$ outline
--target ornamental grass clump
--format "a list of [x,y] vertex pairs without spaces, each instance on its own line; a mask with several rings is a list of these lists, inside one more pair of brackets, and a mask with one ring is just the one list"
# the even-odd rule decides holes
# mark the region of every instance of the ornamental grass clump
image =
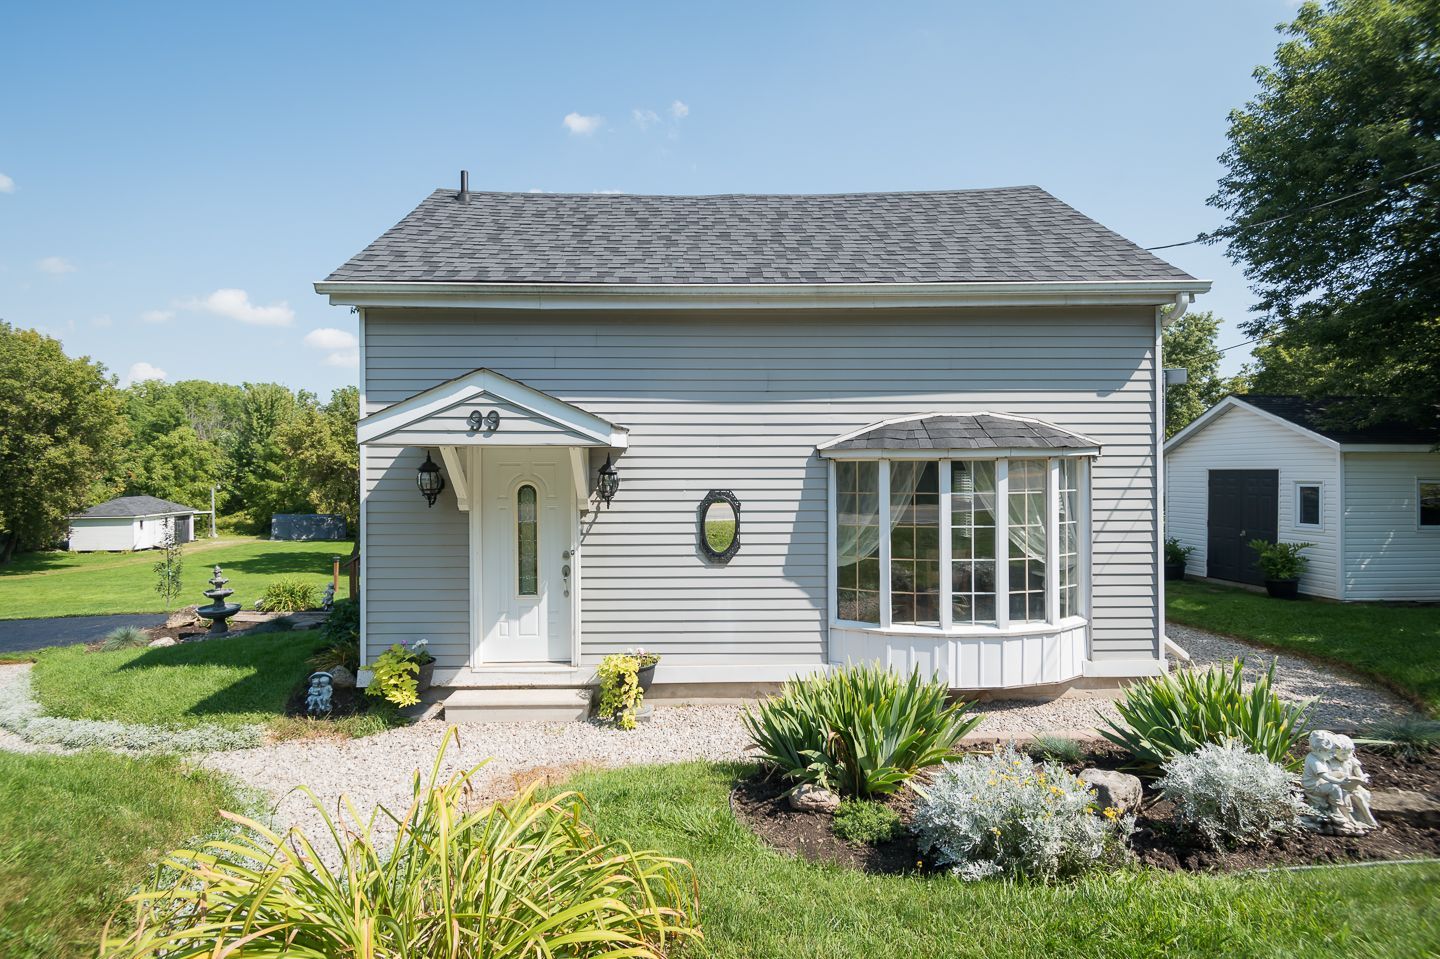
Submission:
[[1176,818],[1182,827],[1197,834],[1216,849],[1268,842],[1298,829],[1302,805],[1296,794],[1295,777],[1280,766],[1232,741],[1221,745],[1207,744],[1193,753],[1176,755],[1164,768],[1166,774],[1156,782],[1163,795],[1174,803]]
[[394,814],[382,808],[365,818],[346,799],[344,816],[335,815],[313,794],[308,794],[329,835],[323,852],[298,828],[282,836],[245,817],[224,814],[238,826],[236,837],[170,853],[153,885],[128,897],[134,913],[123,936],[106,929],[103,959],[195,959],[220,956],[493,959],[501,957],[660,957],[673,954],[679,943],[699,937],[697,883],[689,863],[598,838],[583,821],[584,800],[573,792],[541,800],[533,785],[508,802],[466,812],[474,769],[442,779],[443,742],[427,784],[416,774],[411,806]]
[[1131,753],[1134,767],[1153,776],[1175,756],[1195,752],[1207,744],[1219,745],[1233,740],[1271,761],[1291,769],[1298,767],[1298,760],[1290,754],[1293,744],[1306,734],[1306,721],[1314,700],[1287,704],[1273,690],[1275,660],[1248,692],[1244,688],[1241,659],[1234,659],[1229,668],[1215,666],[1203,671],[1184,670],[1130,684],[1115,705],[1122,721],[1107,719],[1100,731],[1103,737]]
[[1126,856],[1126,843],[1135,821],[1114,808],[1097,808],[1095,792],[1057,763],[1036,764],[1009,745],[993,753],[967,756],[957,762],[947,764],[927,784],[918,801],[912,824],[921,852],[962,879],[975,880],[996,876],[1051,881],[1077,875],[1098,866],[1119,864]]
[[743,711],[742,718],[760,761],[797,785],[811,783],[859,798],[892,794],[921,770],[953,757],[957,742],[980,722],[980,717],[968,715],[969,703],[948,701],[948,689],[943,682],[924,680],[917,668],[906,680],[880,664],[851,665],[827,674],[789,681],[778,696]]
[[256,604],[257,609],[267,612],[294,612],[315,609],[320,606],[320,589],[313,583],[294,577],[287,576],[276,579],[267,584],[261,598]]

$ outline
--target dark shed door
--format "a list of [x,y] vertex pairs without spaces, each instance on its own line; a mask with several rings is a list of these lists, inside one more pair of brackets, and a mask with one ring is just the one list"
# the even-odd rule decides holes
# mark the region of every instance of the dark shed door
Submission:
[[1278,470],[1210,470],[1209,475],[1208,508],[1207,575],[1214,578],[1258,585],[1263,585],[1264,576],[1256,566],[1257,554],[1247,544],[1254,539],[1276,542],[1278,523]]

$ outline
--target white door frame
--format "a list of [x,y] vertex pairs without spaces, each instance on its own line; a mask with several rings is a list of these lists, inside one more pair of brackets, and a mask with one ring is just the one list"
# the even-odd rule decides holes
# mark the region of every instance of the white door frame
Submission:
[[[537,663],[485,662],[482,655],[485,634],[483,557],[487,534],[484,528],[484,501],[481,495],[485,451],[481,446],[465,448],[468,455],[466,475],[469,533],[469,600],[470,648],[469,667],[473,670],[534,670]],[[581,568],[580,563],[580,510],[577,504],[581,492],[556,490],[571,544],[568,562],[571,567],[568,619],[570,659],[568,663],[558,662],[549,665],[540,659],[541,668],[579,668],[581,642],[580,615]],[[572,476],[563,463],[557,475],[562,484]],[[491,530],[488,535],[509,537],[509,531]],[[540,447],[536,450],[554,451],[555,447]],[[513,452],[515,447],[508,447],[505,452]]]

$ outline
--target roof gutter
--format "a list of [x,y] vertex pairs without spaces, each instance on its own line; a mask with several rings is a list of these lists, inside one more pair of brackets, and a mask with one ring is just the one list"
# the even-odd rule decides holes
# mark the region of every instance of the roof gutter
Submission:
[[316,292],[327,296],[334,306],[557,310],[596,309],[724,309],[747,308],[810,309],[886,309],[916,307],[1062,305],[1066,306],[1119,305],[1180,306],[1212,286],[1209,280],[1149,280],[1036,282],[783,284],[574,284],[321,281],[314,283]]

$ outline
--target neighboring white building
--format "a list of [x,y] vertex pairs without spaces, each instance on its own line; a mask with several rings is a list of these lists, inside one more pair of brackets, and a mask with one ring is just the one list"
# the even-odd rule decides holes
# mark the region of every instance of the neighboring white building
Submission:
[[141,550],[154,548],[164,543],[167,529],[173,526],[176,541],[182,543],[194,540],[194,516],[199,510],[149,496],[127,496],[113,499],[70,517],[68,549],[75,552]]
[[[741,690],[863,658],[936,673],[958,689],[1011,688],[1154,675],[1165,671],[1160,525],[1162,307],[1180,308],[1209,287],[1034,187],[928,193],[704,197],[437,192],[315,288],[334,304],[359,308],[362,656],[367,661],[398,640],[429,639],[439,685],[525,697],[591,683],[600,657],[640,645],[659,654],[657,696]],[[719,554],[706,548],[706,510],[735,511],[739,549]],[[599,470],[609,462],[621,481],[611,503],[599,496]],[[431,507],[416,486],[421,470],[446,482]]]
[[1289,396],[1246,395],[1227,397],[1173,437],[1165,446],[1166,488],[1165,533],[1194,548],[1186,567],[1191,574],[1251,584],[1263,583],[1249,540],[1314,543],[1304,554],[1311,563],[1299,586],[1305,594],[1344,600],[1440,601],[1440,431],[1387,422],[1349,431],[1326,428],[1327,404]]

